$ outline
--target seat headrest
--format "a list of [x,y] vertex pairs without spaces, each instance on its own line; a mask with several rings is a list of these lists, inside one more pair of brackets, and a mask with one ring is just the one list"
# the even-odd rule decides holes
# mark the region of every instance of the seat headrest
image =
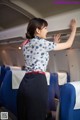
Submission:
[[21,67],[15,66],[9,66],[11,70],[21,70]]
[[17,70],[12,70],[12,89],[18,89],[21,82],[26,72],[27,71]]
[[80,81],[75,81],[77,82],[70,82],[70,84],[72,84],[74,86],[75,90],[76,97],[75,100],[76,98],[76,102],[74,108],[75,109],[80,109]]
[[67,83],[67,73],[65,72],[57,72],[58,76],[58,83],[59,85],[63,85],[63,84]]

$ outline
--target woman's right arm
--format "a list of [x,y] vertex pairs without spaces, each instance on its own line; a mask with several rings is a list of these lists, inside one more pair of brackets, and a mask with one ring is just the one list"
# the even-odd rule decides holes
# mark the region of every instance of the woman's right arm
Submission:
[[71,33],[68,40],[66,42],[62,43],[57,43],[55,48],[53,49],[56,50],[63,50],[71,47],[73,43],[76,33],[76,20],[74,19],[72,19],[70,23]]

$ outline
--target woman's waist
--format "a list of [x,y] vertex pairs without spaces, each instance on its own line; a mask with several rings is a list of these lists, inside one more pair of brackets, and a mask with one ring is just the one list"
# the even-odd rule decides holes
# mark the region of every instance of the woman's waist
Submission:
[[28,66],[25,68],[27,74],[28,73],[36,73],[34,74],[40,73],[44,74],[46,72],[46,68],[44,67],[35,67],[33,68]]
[[33,70],[35,71],[26,71],[26,74],[45,74],[45,72],[44,71],[36,70],[38,71]]

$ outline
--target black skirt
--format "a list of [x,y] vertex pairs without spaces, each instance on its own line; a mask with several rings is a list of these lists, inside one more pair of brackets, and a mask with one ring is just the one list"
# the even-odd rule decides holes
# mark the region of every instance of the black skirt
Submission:
[[33,73],[31,74],[25,74],[25,75],[22,81],[18,90],[17,101],[17,110],[18,120],[45,120],[47,112],[48,104],[48,89],[47,82],[45,74],[37,73],[38,74],[34,73]]

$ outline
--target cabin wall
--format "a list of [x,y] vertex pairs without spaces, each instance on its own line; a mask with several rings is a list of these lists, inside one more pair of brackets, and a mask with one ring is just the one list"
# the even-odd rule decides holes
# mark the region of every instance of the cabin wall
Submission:
[[22,50],[16,49],[5,49],[0,51],[0,57],[1,55],[0,60],[0,65],[5,64],[3,65],[17,66],[21,66],[19,67],[24,66],[24,60],[22,52]]
[[72,81],[76,81],[80,80],[80,49],[70,49],[68,50],[64,50],[56,52],[51,51],[50,54],[50,59],[47,70],[53,73],[54,72],[65,71],[69,73],[70,75],[71,82]]

